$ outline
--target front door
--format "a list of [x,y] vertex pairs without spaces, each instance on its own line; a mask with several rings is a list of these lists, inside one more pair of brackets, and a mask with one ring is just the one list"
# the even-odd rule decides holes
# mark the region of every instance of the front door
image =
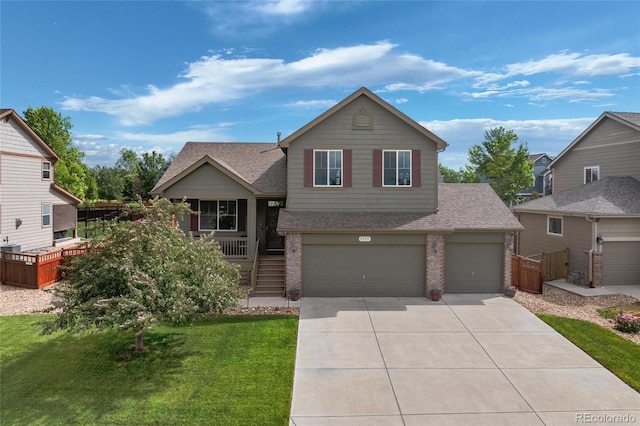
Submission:
[[277,251],[284,250],[284,236],[278,235],[277,228],[278,216],[280,208],[279,206],[275,207],[269,206],[267,209],[267,217],[266,224],[267,222],[266,237],[266,246],[267,250]]

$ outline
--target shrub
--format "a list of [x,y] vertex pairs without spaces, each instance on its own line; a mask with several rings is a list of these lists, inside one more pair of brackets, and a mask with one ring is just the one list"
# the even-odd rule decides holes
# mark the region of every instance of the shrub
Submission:
[[636,333],[640,331],[640,317],[632,315],[633,314],[624,313],[616,316],[614,320],[615,323],[614,328],[622,332],[629,333]]

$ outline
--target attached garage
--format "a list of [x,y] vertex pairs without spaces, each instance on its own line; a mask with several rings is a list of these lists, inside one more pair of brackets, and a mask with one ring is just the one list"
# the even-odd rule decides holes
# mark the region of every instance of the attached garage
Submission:
[[445,293],[500,293],[503,289],[504,261],[504,234],[480,233],[457,233],[446,236],[445,275]]
[[387,235],[305,234],[303,238],[302,271],[302,292],[305,297],[349,297],[382,296],[394,297],[407,296],[424,297],[425,277],[425,235]]
[[602,282],[603,286],[620,285],[640,285],[640,242],[636,241],[621,241],[607,242],[606,238],[603,249]]

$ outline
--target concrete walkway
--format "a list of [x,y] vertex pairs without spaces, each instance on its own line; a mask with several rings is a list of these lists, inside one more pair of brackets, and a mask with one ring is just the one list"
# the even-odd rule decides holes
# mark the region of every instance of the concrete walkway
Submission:
[[631,285],[609,286],[591,288],[585,286],[568,283],[563,279],[557,279],[559,280],[546,281],[544,284],[586,297],[621,294],[633,297],[640,300],[640,285]]
[[544,425],[592,423],[597,419],[622,422],[623,416],[640,424],[640,395],[524,308],[510,299],[496,295],[446,295],[439,303],[421,298],[302,298],[290,425],[297,425]]

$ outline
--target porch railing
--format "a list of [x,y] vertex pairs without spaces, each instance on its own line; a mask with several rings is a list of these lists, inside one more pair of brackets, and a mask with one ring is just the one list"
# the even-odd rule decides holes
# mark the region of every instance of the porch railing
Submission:
[[214,240],[218,242],[220,245],[222,253],[228,258],[247,258],[247,237],[214,237]]

